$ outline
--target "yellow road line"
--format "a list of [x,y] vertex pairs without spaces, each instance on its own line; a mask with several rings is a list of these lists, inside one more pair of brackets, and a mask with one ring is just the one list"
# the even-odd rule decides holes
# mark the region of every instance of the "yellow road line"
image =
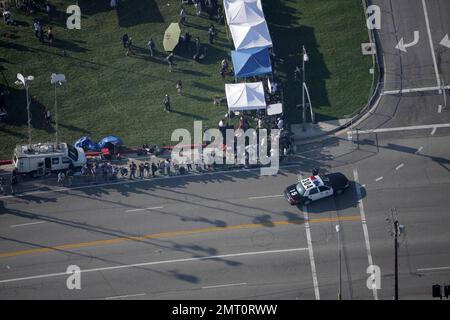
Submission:
[[[143,241],[147,239],[157,239],[191,235],[205,233],[236,230],[247,229],[251,229],[267,227],[267,225],[274,226],[279,226],[297,224],[302,224],[304,220],[302,219],[297,219],[295,220],[288,220],[269,222],[266,224],[246,224],[224,227],[213,227],[174,231],[143,235],[144,236],[130,237],[121,237],[110,239],[99,240],[88,242],[61,245],[57,246],[17,251],[12,252],[0,253],[0,258],[5,258],[31,254],[42,253],[71,249],[75,249],[105,245],[118,244],[130,241]],[[359,216],[348,216],[332,218],[318,218],[309,220],[310,223],[318,223],[342,221],[358,221],[362,218]]]

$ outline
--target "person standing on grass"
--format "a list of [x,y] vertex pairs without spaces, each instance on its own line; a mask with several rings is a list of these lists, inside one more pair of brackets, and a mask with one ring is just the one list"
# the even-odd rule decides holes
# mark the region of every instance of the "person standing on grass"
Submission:
[[201,16],[202,12],[202,5],[200,0],[194,0],[194,4],[196,13],[197,16]]
[[47,123],[49,126],[51,123],[51,119],[52,117],[51,112],[50,110],[46,110],[45,114],[44,116]]
[[39,20],[35,19],[34,24],[34,29],[36,38],[40,39],[39,38],[40,32],[42,28],[41,24],[40,24]]
[[130,54],[134,54],[133,49],[132,38],[130,37],[126,45],[127,49],[126,56],[129,56]]
[[150,38],[149,42],[147,44],[150,54],[151,58],[152,57],[154,56],[155,44],[152,38]]
[[39,41],[42,43],[44,43],[44,31],[41,24],[39,22],[40,28],[38,33]]
[[45,4],[46,6],[46,11],[49,17],[50,17],[50,16],[52,12],[52,5],[49,0],[47,0]]
[[222,60],[221,64],[221,68],[226,72],[228,72],[228,66],[229,68],[228,63],[228,62],[226,58]]
[[200,51],[200,45],[201,45],[199,37],[196,37],[195,41],[196,47],[196,54],[198,55]]
[[117,7],[117,1],[115,0],[111,0],[110,2],[110,6],[113,10],[114,9]]
[[177,85],[176,83],[176,88],[178,92],[178,94],[180,94],[181,96],[183,87],[182,80],[178,80]]
[[215,38],[216,32],[214,25],[211,24],[208,30],[209,42],[211,44],[213,44]]
[[50,47],[53,44],[54,36],[52,29],[53,28],[49,26],[47,32],[47,38],[49,42]]
[[127,33],[125,33],[122,37],[122,41],[124,49],[125,48],[127,48],[127,44],[129,40],[129,37]]
[[167,94],[166,94],[163,101],[164,107],[164,111],[169,112],[171,112],[171,107],[170,96]]
[[166,59],[168,63],[169,68],[169,72],[172,72],[173,62],[173,56],[174,56],[173,52],[169,54]]
[[222,8],[221,6],[218,6],[217,11],[217,21],[219,25],[223,24],[224,20],[224,18]]
[[185,25],[187,15],[185,10],[184,7],[181,7],[181,8],[179,16],[179,22],[183,25]]

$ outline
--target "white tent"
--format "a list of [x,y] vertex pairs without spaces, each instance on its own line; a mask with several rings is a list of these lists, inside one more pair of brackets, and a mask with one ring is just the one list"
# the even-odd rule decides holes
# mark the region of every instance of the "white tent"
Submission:
[[266,109],[266,103],[264,94],[264,90],[262,82],[256,82],[254,83],[245,83],[229,84],[225,84],[225,89],[229,111],[247,110]]
[[239,24],[248,23],[252,24],[261,22],[266,20],[265,19],[260,0],[245,0],[233,1],[227,0],[229,1],[224,1],[225,7],[225,14],[227,21],[228,25],[235,24]]
[[272,42],[266,21],[261,22],[256,24],[250,24],[230,25],[230,29],[232,36],[234,44],[236,50],[247,49],[262,47],[272,47]]

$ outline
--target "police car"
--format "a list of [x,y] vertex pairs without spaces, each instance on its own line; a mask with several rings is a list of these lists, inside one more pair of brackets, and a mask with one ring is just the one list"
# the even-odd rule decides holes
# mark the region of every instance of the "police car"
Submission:
[[296,184],[294,184],[286,188],[284,192],[284,196],[291,205],[309,205],[311,202],[337,194],[342,194],[349,186],[349,180],[341,173],[330,173],[332,174],[317,175],[313,175],[307,178],[301,180]]

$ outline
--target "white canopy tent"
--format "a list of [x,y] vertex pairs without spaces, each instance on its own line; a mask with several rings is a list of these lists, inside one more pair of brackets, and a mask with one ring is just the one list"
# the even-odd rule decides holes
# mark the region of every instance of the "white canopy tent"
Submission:
[[229,84],[225,84],[226,97],[227,97],[228,108],[230,111],[249,110],[266,109],[266,103],[264,93],[263,82],[256,82],[254,83],[245,83]]
[[265,47],[272,47],[272,40],[268,28],[266,21],[264,21],[254,24],[250,24],[230,25],[230,29],[232,36],[235,48],[237,50],[256,48]]
[[261,0],[223,0],[224,7],[225,11],[229,10],[230,6],[231,6],[236,3],[242,3],[251,4],[255,3],[258,8],[261,12],[263,11],[262,6]]
[[236,1],[224,0],[225,10],[225,14],[227,21],[228,25],[249,23],[252,24],[261,22],[265,20],[264,14],[262,10],[261,1],[259,0],[240,0]]

